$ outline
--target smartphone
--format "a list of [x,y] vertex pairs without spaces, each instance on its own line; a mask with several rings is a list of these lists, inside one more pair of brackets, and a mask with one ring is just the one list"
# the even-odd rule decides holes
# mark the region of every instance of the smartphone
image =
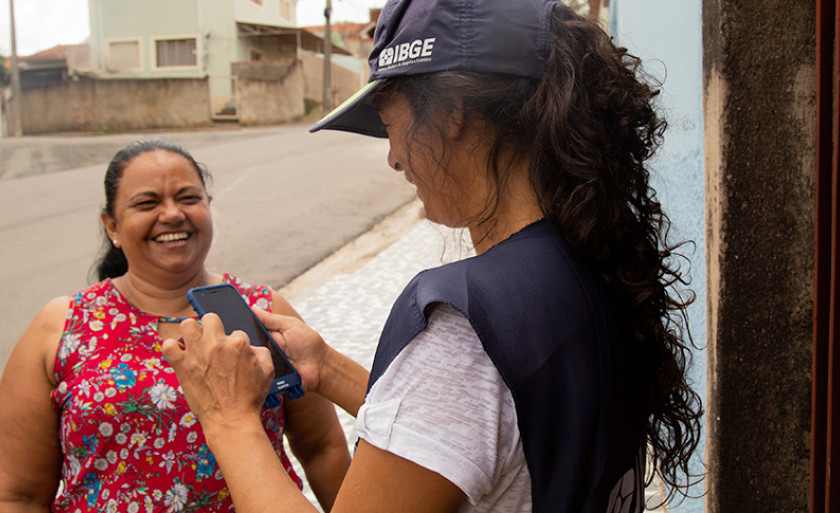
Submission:
[[271,399],[282,393],[292,399],[303,396],[300,376],[273,340],[266,329],[255,315],[237,289],[228,283],[210,286],[192,288],[186,293],[189,303],[200,317],[207,313],[214,313],[219,316],[228,335],[237,330],[243,331],[248,335],[251,345],[269,348],[274,365],[274,379],[266,401],[269,406],[277,403]]

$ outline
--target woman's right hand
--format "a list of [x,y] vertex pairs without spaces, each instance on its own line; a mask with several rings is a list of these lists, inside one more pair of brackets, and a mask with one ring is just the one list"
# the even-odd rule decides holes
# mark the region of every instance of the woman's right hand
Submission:
[[254,312],[301,377],[303,387],[305,391],[319,392],[326,363],[327,356],[331,349],[319,334],[300,319],[296,317],[267,312],[257,307],[253,307]]
[[363,402],[370,373],[356,362],[340,353],[325,343],[320,335],[298,318],[274,313],[269,313],[255,307],[254,312],[297,371],[301,378],[304,390],[314,392],[325,397],[355,417]]

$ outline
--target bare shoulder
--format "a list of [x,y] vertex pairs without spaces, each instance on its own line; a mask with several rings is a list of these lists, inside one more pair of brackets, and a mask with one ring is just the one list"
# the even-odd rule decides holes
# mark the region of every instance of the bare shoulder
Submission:
[[51,381],[54,359],[65,324],[71,300],[67,295],[51,300],[42,307],[18,341],[6,366],[17,365],[30,371],[41,370]]
[[53,299],[46,303],[38,313],[36,319],[41,316],[43,316],[55,320],[56,315],[61,318],[63,328],[63,323],[72,300],[71,296],[61,296]]
[[69,296],[62,296],[54,299],[45,304],[38,313],[24,334],[24,338],[31,332],[39,338],[46,336],[56,335],[55,340],[56,347],[67,318],[67,314],[72,300]]

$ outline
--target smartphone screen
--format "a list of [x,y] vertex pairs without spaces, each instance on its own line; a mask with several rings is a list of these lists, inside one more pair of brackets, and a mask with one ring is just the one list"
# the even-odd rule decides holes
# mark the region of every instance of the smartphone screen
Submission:
[[226,285],[193,289],[188,296],[195,309],[196,303],[200,308],[196,309],[199,314],[215,312],[220,318],[228,335],[235,330],[242,330],[248,335],[251,345],[269,348],[274,365],[274,373],[275,379],[284,377],[296,373],[289,363],[271,339],[265,329],[237,290],[233,286]]

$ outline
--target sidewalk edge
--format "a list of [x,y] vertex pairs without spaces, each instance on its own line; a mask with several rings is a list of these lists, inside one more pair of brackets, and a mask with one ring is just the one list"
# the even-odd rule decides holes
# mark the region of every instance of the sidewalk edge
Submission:
[[422,202],[415,198],[380,221],[368,230],[343,246],[292,280],[278,291],[288,301],[293,304],[322,285],[335,275],[352,273],[408,232],[425,219]]

